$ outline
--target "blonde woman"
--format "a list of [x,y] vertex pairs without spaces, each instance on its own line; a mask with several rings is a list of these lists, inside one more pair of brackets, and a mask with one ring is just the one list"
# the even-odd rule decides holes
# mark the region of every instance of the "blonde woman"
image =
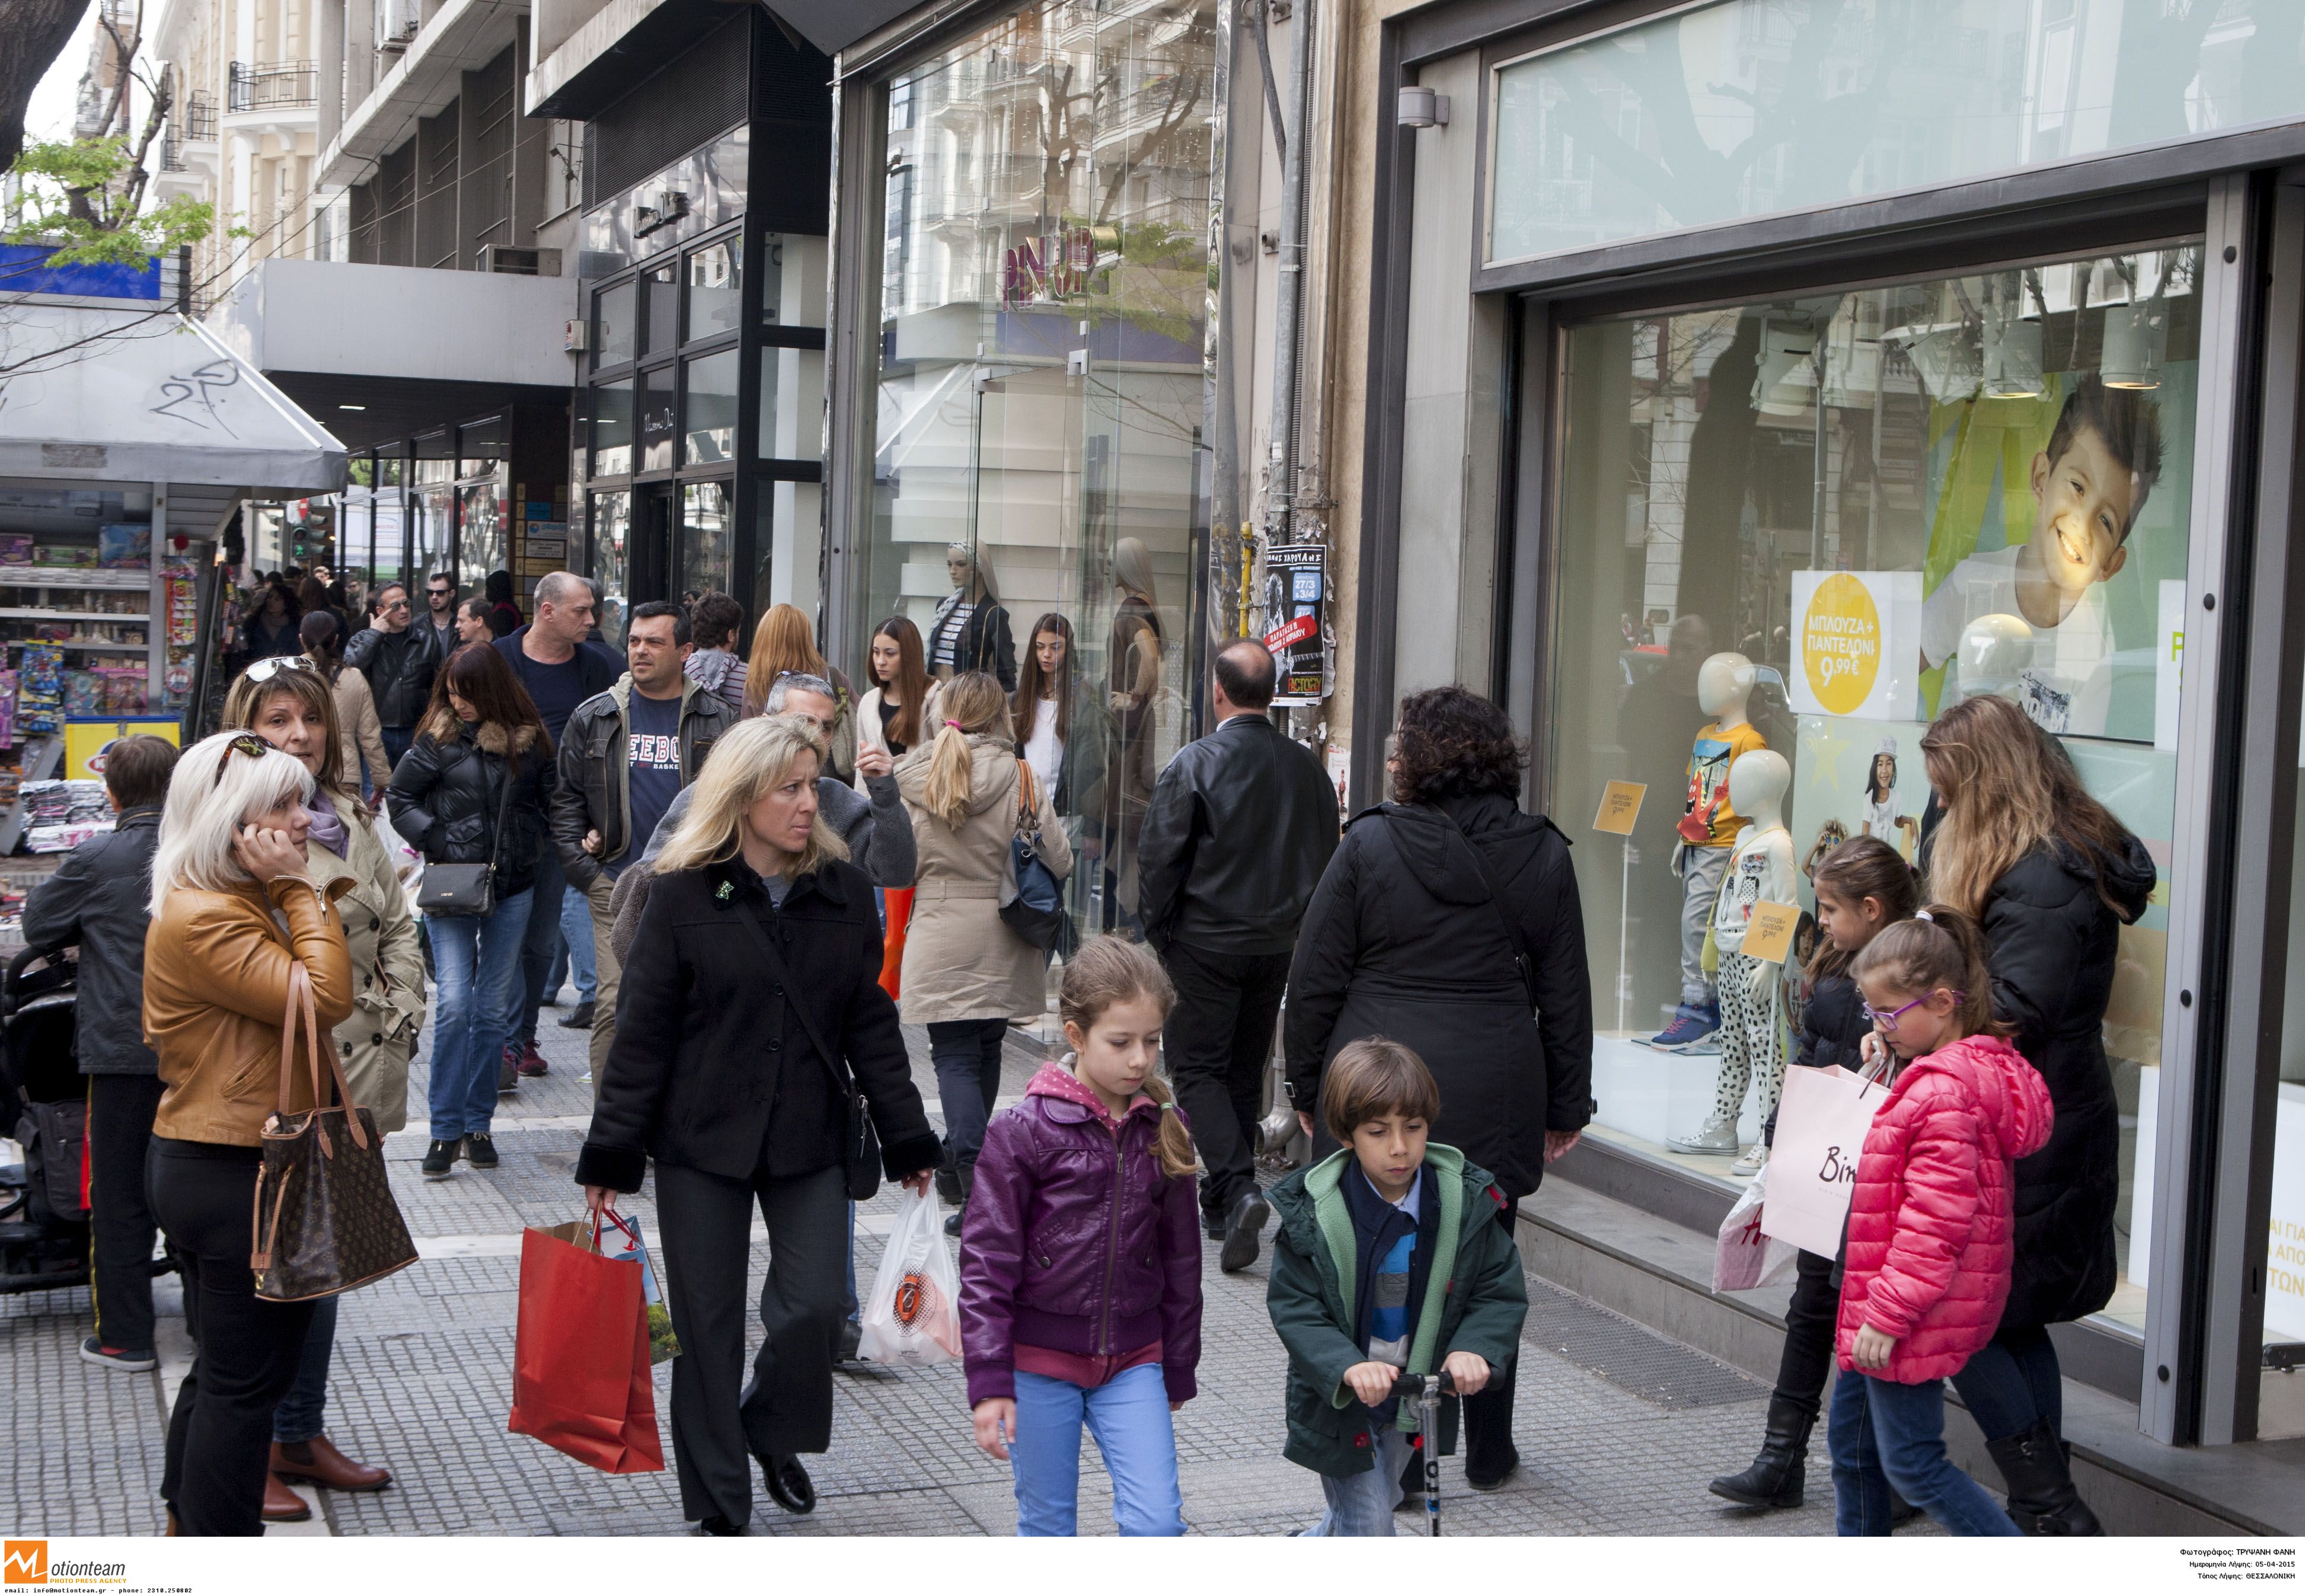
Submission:
[[806,615],[795,606],[786,604],[771,607],[756,627],[750,659],[745,668],[743,712],[747,717],[763,715],[768,697],[782,677],[804,675],[830,682],[835,689],[836,714],[827,731],[827,761],[823,774],[843,782],[854,782],[858,737],[857,695],[845,675],[829,666],[816,647],[813,630]]
[[[821,733],[792,717],[746,719],[721,737],[693,789],[687,813],[663,850],[622,978],[617,1029],[575,1176],[594,1206],[638,1190],[653,1157],[668,1305],[684,1352],[673,1369],[672,1423],[685,1515],[712,1534],[742,1534],[752,1514],[751,1462],[757,1456],[775,1500],[795,1514],[812,1510],[814,1490],[798,1456],[829,1446],[833,1340],[842,1316],[848,1240],[846,1082],[854,1079],[867,1099],[887,1176],[924,1192],[939,1150],[911,1074],[894,1005],[878,985],[880,939],[870,882],[819,815],[817,778],[825,747]],[[745,1383],[743,1364],[752,1212],[757,1207],[766,1223],[772,1253],[761,1309],[766,1338]]]
[[[1018,830],[1021,760],[1016,758],[1007,694],[997,677],[966,671],[942,686],[934,739],[909,753],[897,768],[897,785],[913,820],[917,858],[913,913],[900,971],[904,1021],[927,1026],[949,1143],[948,1151],[965,1203],[999,1086],[1003,1038],[1011,1016],[1038,1022],[1046,1006],[1046,956],[1000,920],[999,905],[1016,893],[1011,844]],[[1043,787],[1033,810],[1042,859],[1060,879],[1071,873],[1072,850]],[[947,1228],[958,1234],[958,1214]]]
[[[315,1307],[259,1301],[249,1263],[263,1124],[278,1108],[283,1023],[296,964],[308,971],[318,1023],[333,1029],[353,1014],[355,987],[336,903],[348,882],[319,883],[308,860],[314,778],[302,763],[247,731],[215,734],[185,751],[171,781],[154,856],[141,1017],[164,1085],[147,1167],[153,1211],[183,1267],[187,1322],[198,1352],[170,1419],[160,1490],[173,1534],[260,1535],[274,1410],[294,1385]],[[292,1072],[287,1108],[310,1108],[310,1081]]]

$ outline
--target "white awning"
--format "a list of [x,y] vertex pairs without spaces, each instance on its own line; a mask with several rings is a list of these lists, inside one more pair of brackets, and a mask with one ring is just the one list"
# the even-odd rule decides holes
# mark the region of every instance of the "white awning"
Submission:
[[0,297],[0,477],[60,477],[233,487],[252,496],[334,492],[345,485],[345,446],[202,326],[169,310]]

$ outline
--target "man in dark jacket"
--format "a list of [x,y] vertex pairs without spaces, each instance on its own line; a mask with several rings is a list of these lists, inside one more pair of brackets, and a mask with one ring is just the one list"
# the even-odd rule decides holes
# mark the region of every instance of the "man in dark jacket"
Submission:
[[26,944],[38,949],[79,945],[75,1052],[81,1074],[89,1078],[85,1151],[89,1176],[96,1329],[80,1348],[84,1361],[132,1372],[156,1367],[150,1264],[156,1226],[144,1193],[146,1156],[162,1091],[156,1057],[142,1035],[143,955],[150,919],[151,869],[162,807],[177,757],[177,749],[162,738],[141,734],[110,744],[103,758],[107,795],[118,817],[115,829],[82,844],[27,898],[21,918]]
[[1260,641],[1243,640],[1225,647],[1214,663],[1212,697],[1219,725],[1172,759],[1155,786],[1138,845],[1139,911],[1149,943],[1160,953],[1178,994],[1163,1034],[1165,1054],[1206,1170],[1200,1196],[1209,1235],[1223,1239],[1221,1266],[1234,1272],[1255,1261],[1269,1209],[1255,1183],[1253,1157],[1262,1083],[1300,921],[1340,837],[1335,791],[1317,758],[1273,727],[1266,715],[1276,686],[1274,658]]
[[645,845],[678,794],[692,783],[714,742],[737,721],[737,713],[726,701],[688,680],[684,668],[691,649],[690,622],[681,607],[656,600],[634,607],[625,632],[629,670],[611,689],[582,701],[570,716],[558,745],[558,782],[551,811],[555,845],[568,882],[585,895],[591,918],[597,977],[590,1062],[597,1091],[614,1036],[618,968],[610,943],[615,880]]
[[405,585],[396,582],[380,587],[374,595],[370,625],[352,638],[344,650],[344,664],[361,671],[368,679],[376,707],[388,760],[396,766],[409,747],[430,700],[434,677],[444,660],[436,632],[429,626],[411,626],[411,603]]

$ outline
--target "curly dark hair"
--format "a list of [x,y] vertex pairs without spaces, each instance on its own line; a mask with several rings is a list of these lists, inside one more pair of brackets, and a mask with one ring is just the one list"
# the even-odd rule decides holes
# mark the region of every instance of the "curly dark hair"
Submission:
[[1405,803],[1431,803],[1452,797],[1493,793],[1516,798],[1527,762],[1527,751],[1502,709],[1460,686],[1450,685],[1411,695],[1401,702],[1392,785],[1393,801]]

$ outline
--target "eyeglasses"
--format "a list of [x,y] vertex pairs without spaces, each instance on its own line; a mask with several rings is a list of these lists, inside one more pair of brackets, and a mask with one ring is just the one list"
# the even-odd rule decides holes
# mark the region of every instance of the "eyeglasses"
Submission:
[[230,737],[219,757],[216,772],[216,785],[220,785],[232,754],[237,752],[259,760],[273,751],[269,744],[253,734],[242,733]]
[[[1884,1012],[1876,1011],[1860,1001],[1860,1008],[1866,1019],[1884,1032],[1895,1032],[1900,1016],[1911,1009],[1927,1002],[1933,994],[1924,994],[1892,1010]],[[1965,1003],[1968,996],[1965,992],[1956,990],[1952,992],[1956,1006]]]
[[300,654],[268,657],[247,666],[244,674],[249,680],[255,683],[268,682],[284,670],[316,670],[317,666],[305,656]]

